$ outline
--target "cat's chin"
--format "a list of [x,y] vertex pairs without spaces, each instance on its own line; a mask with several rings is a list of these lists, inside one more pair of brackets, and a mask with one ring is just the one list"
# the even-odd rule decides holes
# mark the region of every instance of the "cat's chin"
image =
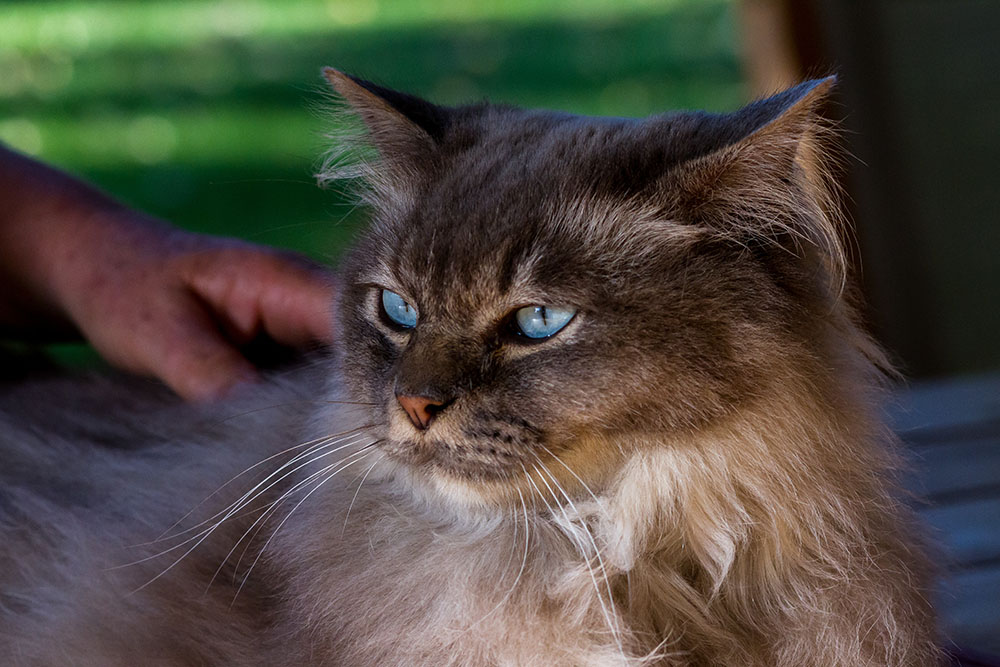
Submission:
[[509,507],[516,503],[518,484],[510,478],[504,479],[498,476],[491,478],[474,478],[468,475],[426,465],[415,464],[387,455],[383,469],[407,498],[418,498],[430,505],[446,507],[457,516],[465,515],[470,512],[476,515],[484,511],[491,513],[495,510]]
[[590,434],[576,437],[570,441],[541,443],[536,445],[541,452],[530,449],[516,449],[501,442],[450,440],[442,438],[386,438],[380,446],[399,474],[395,475],[420,496],[470,508],[504,508],[527,506],[562,505],[566,499],[592,497],[621,467],[628,451],[658,447],[660,442],[631,435],[612,438]]
[[443,503],[455,509],[468,510],[486,510],[509,507],[518,503],[518,494],[529,495],[523,487],[527,484],[520,462],[499,460],[495,462],[483,460],[470,460],[454,455],[454,447],[438,446],[431,452],[424,442],[420,447],[406,441],[383,443],[382,447],[386,453],[386,463],[391,462],[392,477],[405,486],[409,495],[415,495],[436,504]]
[[445,473],[437,472],[428,479],[435,493],[451,505],[468,510],[491,510],[513,506],[516,501],[518,485],[510,480],[477,480]]

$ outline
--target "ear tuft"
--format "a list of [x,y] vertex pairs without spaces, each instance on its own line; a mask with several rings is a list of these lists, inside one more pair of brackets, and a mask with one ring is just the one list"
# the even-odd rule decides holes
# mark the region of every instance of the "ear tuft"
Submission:
[[764,160],[758,166],[774,172],[776,176],[787,177],[795,167],[797,158],[802,152],[812,148],[818,130],[823,129],[825,121],[820,113],[835,83],[835,77],[831,76],[826,78],[808,81],[768,98],[751,104],[736,112],[735,116],[747,126],[754,128],[749,134],[734,144],[734,147],[750,150],[756,153],[756,158]]
[[325,77],[334,89],[361,118],[368,129],[376,146],[384,157],[388,157],[395,151],[410,149],[431,150],[443,137],[449,123],[447,110],[412,95],[392,90],[328,67],[322,71]]
[[[318,177],[321,184],[342,180],[353,180],[355,192],[370,203],[385,205],[390,201],[402,202],[429,165],[434,165],[439,146],[450,124],[450,111],[414,96],[389,89],[332,68],[323,68],[323,74],[343,103],[336,112],[340,117],[330,137],[333,143]],[[377,158],[371,151],[372,146],[378,152]]]
[[825,78],[806,81],[782,92],[750,104],[733,114],[736,122],[750,128],[751,133],[763,131],[772,125],[791,131],[795,131],[794,124],[808,123],[819,115],[836,82],[836,76],[830,76]]

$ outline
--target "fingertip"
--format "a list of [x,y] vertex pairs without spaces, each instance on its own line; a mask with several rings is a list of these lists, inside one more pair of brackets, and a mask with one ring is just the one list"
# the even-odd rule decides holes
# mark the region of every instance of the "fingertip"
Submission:
[[174,346],[173,354],[166,354],[154,371],[175,391],[186,400],[198,402],[211,402],[228,396],[239,386],[259,382],[260,378],[255,368],[232,346],[209,330],[194,330],[183,336],[178,336],[177,341],[184,341]]
[[212,403],[229,397],[246,387],[258,384],[261,378],[253,368],[248,364],[237,369],[207,369],[202,373],[188,375],[171,386],[181,397],[188,401],[199,403]]
[[314,342],[329,344],[334,341],[334,322],[335,290],[333,276],[327,272],[313,271],[303,274],[286,274],[269,285],[269,289],[262,297],[260,304],[260,315],[265,328],[276,340],[289,345],[307,345]]
[[311,331],[315,339],[320,342],[328,345],[334,343],[334,318],[332,305],[328,303],[326,308],[312,311],[310,326]]

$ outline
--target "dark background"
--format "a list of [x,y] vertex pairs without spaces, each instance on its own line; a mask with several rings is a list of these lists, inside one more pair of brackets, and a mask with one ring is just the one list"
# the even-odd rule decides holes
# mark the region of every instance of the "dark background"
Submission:
[[856,258],[870,306],[869,320],[909,377],[936,378],[1000,370],[1000,117],[1000,1],[986,0],[745,0],[740,3],[746,58],[757,90],[817,73],[836,72],[841,80],[831,115],[839,120],[850,155],[845,183],[859,247]]

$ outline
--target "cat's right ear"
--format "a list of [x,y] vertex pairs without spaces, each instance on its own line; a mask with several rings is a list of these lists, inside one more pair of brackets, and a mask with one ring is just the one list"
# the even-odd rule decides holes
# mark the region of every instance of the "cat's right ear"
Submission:
[[335,90],[364,123],[372,143],[380,155],[382,164],[387,168],[401,170],[404,174],[412,174],[414,167],[427,163],[448,127],[450,118],[446,109],[430,103],[414,96],[389,89],[331,68],[324,68],[323,74]]

